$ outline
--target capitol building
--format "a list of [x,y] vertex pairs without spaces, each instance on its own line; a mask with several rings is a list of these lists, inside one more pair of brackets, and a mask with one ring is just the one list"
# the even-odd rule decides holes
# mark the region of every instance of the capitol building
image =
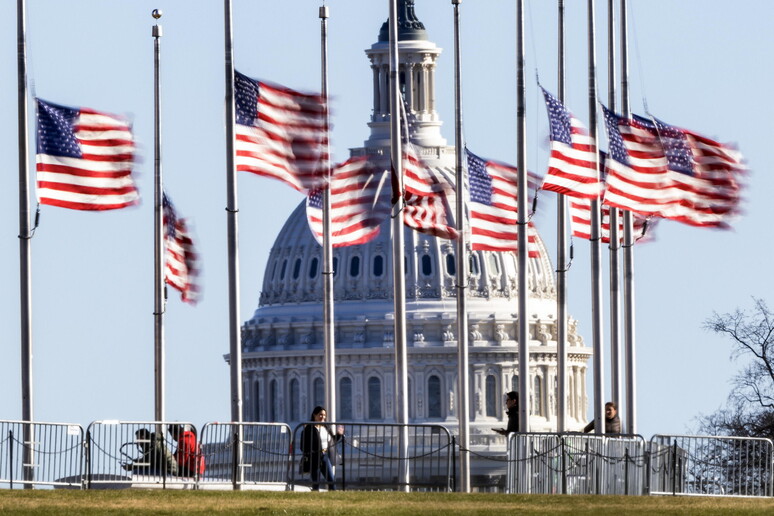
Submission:
[[[469,258],[468,315],[469,319],[470,439],[472,451],[505,446],[505,439],[490,429],[507,425],[503,395],[519,387],[518,318],[529,319],[530,423],[531,431],[555,431],[557,416],[557,314],[554,270],[545,244],[538,238],[539,256],[528,259],[528,314],[518,314],[517,254],[513,252],[472,251]],[[324,382],[322,249],[309,229],[303,201],[290,215],[273,244],[264,274],[258,309],[242,328],[242,360],[244,421],[285,422],[293,426],[308,419],[314,405],[324,405]],[[376,238],[367,244],[334,249],[334,296],[337,421],[397,422],[395,363],[391,227],[389,218]],[[405,244],[409,422],[442,424],[457,434],[457,353],[454,242],[405,229]],[[415,14],[413,1],[399,2],[399,46],[400,84],[406,104],[411,142],[429,167],[454,180],[455,151],[442,136],[440,119],[435,106],[435,71],[442,50],[428,39],[428,33]],[[368,123],[370,135],[362,147],[351,149],[351,155],[389,156],[389,33],[385,22],[375,43],[365,51],[370,62],[374,109]],[[578,334],[577,321],[568,319],[567,366],[567,428],[575,431],[585,426],[587,409],[586,374],[592,351]]]

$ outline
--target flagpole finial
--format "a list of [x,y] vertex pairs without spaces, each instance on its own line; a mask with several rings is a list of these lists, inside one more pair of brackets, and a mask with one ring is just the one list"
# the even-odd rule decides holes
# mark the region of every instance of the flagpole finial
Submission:
[[154,9],[152,12],[152,17],[157,20],[161,18],[163,14],[162,10],[158,9]]

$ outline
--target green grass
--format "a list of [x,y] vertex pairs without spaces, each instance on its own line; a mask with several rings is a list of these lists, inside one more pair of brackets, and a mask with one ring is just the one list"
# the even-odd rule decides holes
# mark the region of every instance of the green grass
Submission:
[[147,490],[56,491],[46,490],[30,491],[0,491],[0,514],[70,515],[125,514],[245,514],[384,515],[515,514],[619,515],[623,514],[696,515],[731,514],[735,515],[774,514],[774,499],[713,498],[709,497],[660,497],[527,495],[439,493],[347,492],[326,493],[174,491]]

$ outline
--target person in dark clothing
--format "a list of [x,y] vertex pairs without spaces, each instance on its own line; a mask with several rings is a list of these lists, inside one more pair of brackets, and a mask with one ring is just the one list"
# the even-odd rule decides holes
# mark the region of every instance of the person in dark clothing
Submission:
[[336,448],[337,442],[343,438],[343,426],[338,426],[335,430],[325,423],[327,416],[327,411],[322,406],[316,406],[310,418],[314,423],[305,426],[301,436],[300,448],[302,452],[301,473],[310,473],[312,482],[312,490],[319,490],[319,478],[321,471],[330,491],[335,489],[335,480],[333,467],[336,463],[338,454]]
[[163,439],[156,435],[156,433],[144,428],[141,428],[135,432],[135,443],[141,454],[138,458],[134,459],[131,464],[124,464],[123,468],[136,474],[149,475],[177,475],[177,463],[175,458],[166,446]]
[[515,390],[507,393],[505,402],[506,406],[506,412],[508,416],[508,423],[507,428],[493,428],[494,431],[502,435],[507,436],[510,432],[519,432],[519,407],[518,394]]
[[[621,424],[620,419],[617,413],[617,406],[613,401],[605,403],[605,434],[621,434]],[[594,431],[595,427],[595,421],[591,420],[586,426],[583,431],[587,433]]]

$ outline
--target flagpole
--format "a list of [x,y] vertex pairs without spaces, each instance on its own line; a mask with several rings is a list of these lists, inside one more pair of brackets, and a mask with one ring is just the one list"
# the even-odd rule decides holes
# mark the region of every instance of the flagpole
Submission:
[[459,6],[463,0],[452,0],[454,15],[455,82],[455,149],[456,171],[456,216],[458,235],[456,246],[457,341],[458,345],[458,401],[457,408],[459,427],[460,471],[460,491],[470,492],[469,418],[470,412],[470,401],[468,345],[468,327],[466,303],[467,285],[467,247],[465,228],[464,197],[465,193],[465,169],[463,161],[464,144],[462,127],[461,92],[460,20]]
[[[631,210],[624,210],[623,215],[623,276],[624,282],[623,289],[624,311],[625,315],[624,324],[626,383],[626,407],[625,411],[626,421],[625,431],[631,435],[637,433],[636,404],[635,315],[634,280],[634,254],[633,219]],[[621,107],[622,115],[626,118],[630,117],[628,71],[628,41],[627,18],[627,0],[621,0],[620,6],[621,48]]]
[[233,423],[238,423],[235,441],[239,444],[235,448],[234,463],[238,473],[233,480],[235,489],[239,489],[241,484],[242,468],[241,460],[242,410],[241,337],[239,315],[239,274],[237,185],[235,165],[235,148],[234,125],[235,119],[232,17],[231,0],[224,0],[225,44],[225,81],[226,143],[227,229],[229,310],[228,316],[230,369],[231,419]]
[[[590,235],[592,291],[592,326],[594,381],[594,411],[595,433],[600,434],[604,433],[604,408],[603,393],[604,385],[602,324],[603,326],[602,299],[602,279],[600,226],[601,220],[599,195],[591,203],[591,220]],[[594,0],[587,0],[588,12],[588,60],[589,114],[589,134],[594,145],[598,147],[597,108],[596,76]],[[598,178],[599,174],[599,162],[598,153],[595,153],[594,160]]]
[[[567,205],[566,196],[558,193],[557,201],[557,342],[557,432],[565,432],[567,428],[567,300],[567,286],[566,282],[567,270]],[[565,103],[565,41],[564,0],[558,0],[558,80],[557,89],[559,101]]]
[[[163,190],[161,159],[160,108],[160,38],[162,34],[162,27],[156,23],[152,28],[152,36],[154,40],[154,222],[154,361],[154,387],[155,401],[154,420],[163,422],[165,418],[165,351],[164,328],[164,266],[163,204],[162,200]],[[155,9],[152,13],[153,18],[157,20],[163,15],[161,10]]]
[[[610,329],[611,401],[620,407],[621,391],[621,342],[620,321],[621,317],[620,264],[620,251],[619,212],[618,208],[610,207],[609,226],[609,266],[610,296],[609,300],[610,318]],[[615,0],[608,0],[608,108],[615,111],[616,95],[615,52]]]
[[403,201],[403,167],[401,141],[400,107],[401,101],[398,80],[398,45],[397,0],[389,0],[389,63],[391,159],[399,195],[392,194],[397,199],[392,211],[394,302],[394,332],[396,387],[396,420],[401,427],[400,432],[399,455],[400,459],[398,483],[404,491],[408,491],[409,474],[408,465],[408,404],[407,396],[408,390],[406,335],[405,277],[403,252],[404,248]]
[[[329,150],[329,140],[325,139],[325,158],[324,165],[327,184],[323,192],[323,286],[324,301],[323,308],[323,318],[325,377],[325,395],[328,417],[332,421],[337,421],[336,398],[335,336],[334,329],[333,259],[331,233],[331,209],[330,188],[331,174]],[[319,7],[319,15],[321,22],[321,67],[322,71],[321,90],[325,105],[325,131],[327,139],[329,132],[328,87],[327,34],[327,20],[329,16],[329,8],[324,5]]]
[[517,5],[517,172],[518,176],[517,195],[518,249],[518,335],[519,379],[519,431],[529,432],[530,395],[529,360],[529,321],[527,300],[528,296],[528,277],[527,272],[528,244],[527,207],[528,187],[526,156],[526,92],[524,70],[525,63],[524,34],[524,0],[518,0]]
[[[25,0],[17,0],[17,68],[18,90],[18,154],[19,176],[19,239],[20,261],[20,307],[21,369],[22,421],[33,422],[32,326],[31,281],[31,246],[29,184],[29,158],[27,86],[26,29],[26,9]],[[23,465],[23,475],[25,480],[29,481],[33,479],[34,472],[33,468],[32,431],[31,425],[23,425]],[[24,488],[32,488],[28,483]]]

